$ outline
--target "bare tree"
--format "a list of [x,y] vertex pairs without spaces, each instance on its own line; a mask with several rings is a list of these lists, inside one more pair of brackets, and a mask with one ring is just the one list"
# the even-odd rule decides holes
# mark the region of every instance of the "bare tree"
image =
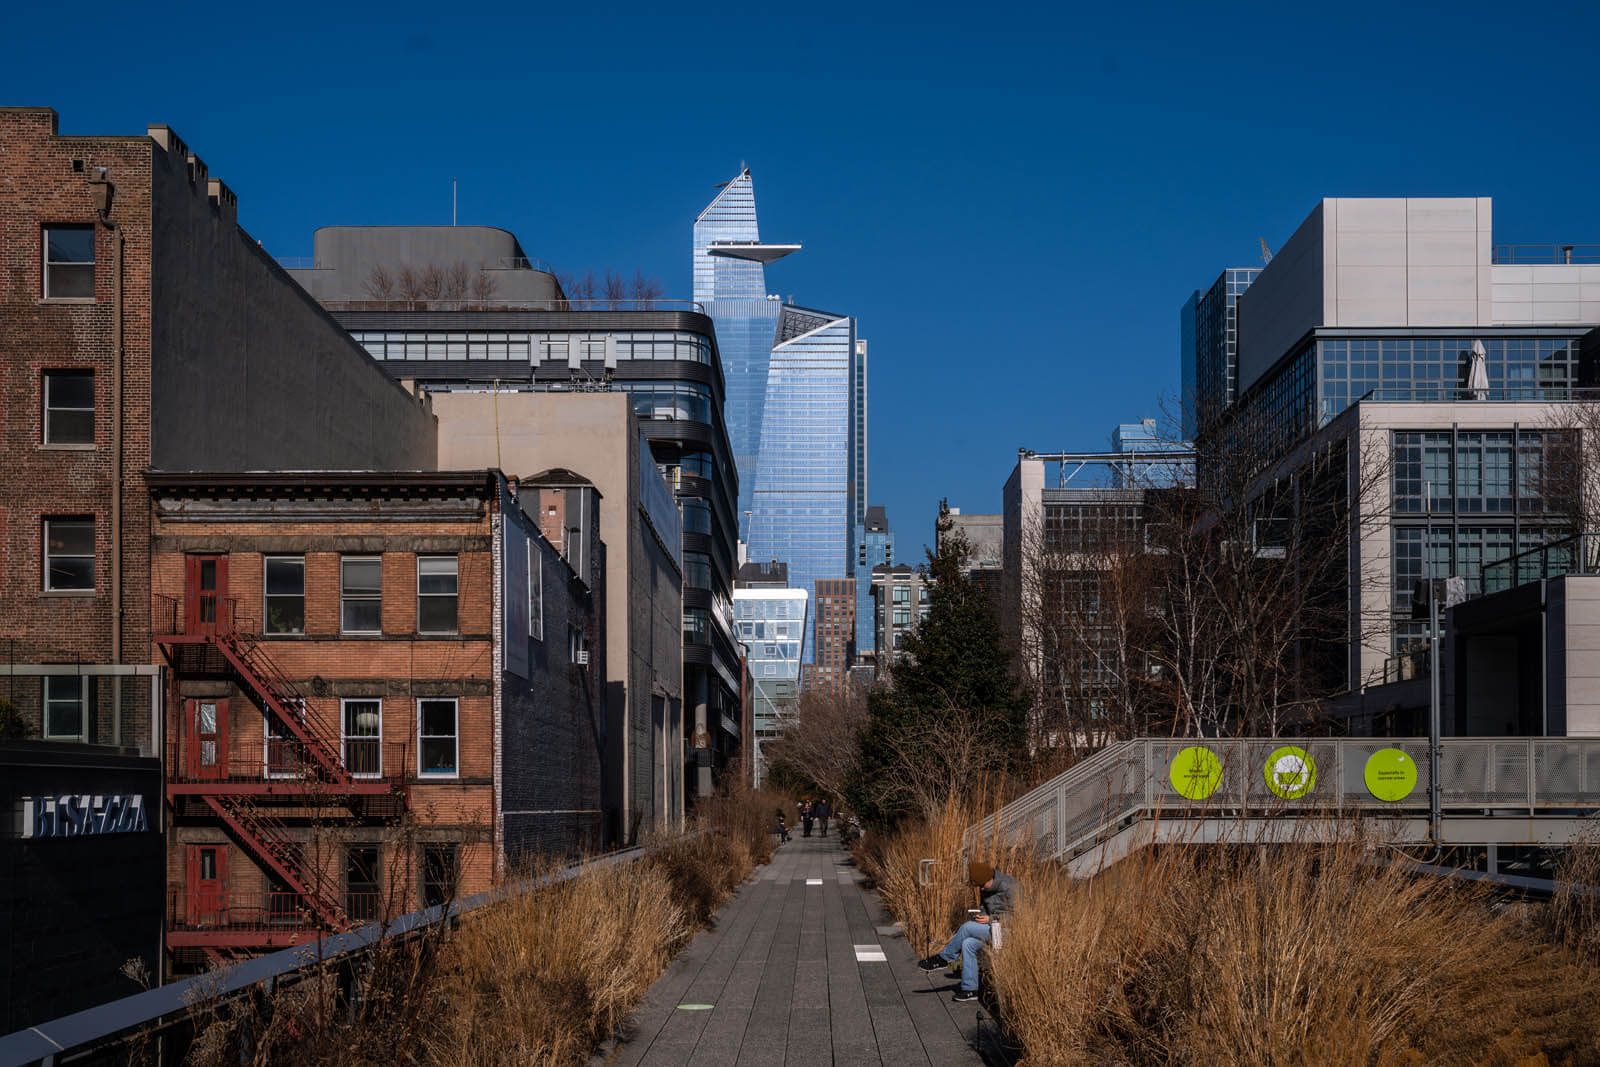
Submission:
[[479,270],[473,275],[471,283],[471,296],[475,303],[486,304],[497,294],[499,281],[498,276],[491,272],[485,267],[480,266]]
[[1020,660],[1038,700],[1033,730],[1035,748],[1064,749],[1072,759],[1124,737],[1155,731],[1192,735],[1277,733],[1317,722],[1330,698],[1359,683],[1360,650],[1389,643],[1388,575],[1378,571],[1376,544],[1387,539],[1391,467],[1388,450],[1365,438],[1357,410],[1297,444],[1259,407],[1234,411],[1195,446],[1198,489],[1163,484],[1159,465],[1126,471],[1136,488],[1085,499],[1069,521],[1050,519],[1022,531]]
[[653,301],[660,300],[664,295],[664,287],[658,279],[646,277],[642,270],[635,270],[632,282],[632,295],[636,309],[647,309]]
[[868,718],[864,693],[854,686],[832,689],[808,689],[801,693],[796,715],[782,726],[779,738],[763,746],[763,755],[776,780],[816,787],[835,797],[841,797],[855,760],[859,733]]
[[621,308],[626,298],[626,286],[622,276],[613,271],[608,269],[605,274],[604,281],[604,298],[608,307],[614,309]]
[[442,270],[441,298],[449,300],[464,300],[469,293],[473,279],[473,270],[463,261],[459,260]]
[[408,301],[418,301],[426,298],[425,282],[421,274],[408,264],[402,264],[398,270],[397,281],[398,290],[402,298]]
[[396,290],[396,279],[383,265],[379,264],[372,267],[364,283],[364,289],[373,300],[389,300],[393,298]]

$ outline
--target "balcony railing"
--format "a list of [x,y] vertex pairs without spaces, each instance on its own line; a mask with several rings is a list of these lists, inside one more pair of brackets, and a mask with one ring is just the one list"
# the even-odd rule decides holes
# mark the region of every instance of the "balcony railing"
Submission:
[[240,598],[201,595],[192,607],[197,618],[190,619],[190,605],[182,598],[153,593],[151,597],[151,633],[158,636],[184,635],[202,629],[220,633],[258,633],[259,620]]
[[[285,787],[263,791],[301,791],[332,788],[322,766],[314,759],[308,746],[297,738],[281,736],[241,741],[234,737],[186,736],[165,744],[168,785],[182,786],[184,792],[196,792],[193,787],[237,785],[261,785]],[[345,738],[341,743],[340,759],[356,782],[395,783],[404,781],[409,771],[409,745],[405,742],[385,742],[375,738]]]
[[1600,244],[1518,244],[1494,246],[1493,263],[1499,265],[1538,264],[1600,264]]
[[1431,650],[1426,647],[1406,651],[1387,657],[1384,662],[1383,675],[1383,685],[1429,677],[1431,668]]
[[1585,575],[1600,574],[1600,534],[1582,534],[1549,543],[1485,565],[1483,569],[1484,592],[1496,592],[1530,582],[1575,574]]
[[[168,886],[168,929],[175,931],[280,935],[303,931],[314,931],[320,928],[316,913],[300,894],[283,891],[244,892],[175,886]],[[369,922],[382,918],[385,901],[384,894],[376,890],[346,890],[338,898],[351,922]],[[395,901],[392,912],[403,910],[404,901]]]

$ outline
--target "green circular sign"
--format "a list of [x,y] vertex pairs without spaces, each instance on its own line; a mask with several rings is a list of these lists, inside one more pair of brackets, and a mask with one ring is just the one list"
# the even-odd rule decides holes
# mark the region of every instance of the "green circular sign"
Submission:
[[1222,766],[1220,759],[1209,749],[1198,746],[1190,746],[1179,751],[1171,762],[1169,777],[1173,788],[1182,796],[1190,800],[1203,800],[1211,796],[1221,784]]
[[1406,799],[1415,788],[1419,776],[1414,759],[1403,751],[1392,747],[1378,750],[1370,755],[1365,763],[1364,776],[1365,784],[1370,794],[1377,799],[1387,802],[1396,802]]
[[1306,749],[1293,746],[1284,746],[1275,750],[1268,758],[1264,771],[1267,784],[1273,793],[1285,799],[1298,799],[1310,793],[1316,785],[1316,764]]

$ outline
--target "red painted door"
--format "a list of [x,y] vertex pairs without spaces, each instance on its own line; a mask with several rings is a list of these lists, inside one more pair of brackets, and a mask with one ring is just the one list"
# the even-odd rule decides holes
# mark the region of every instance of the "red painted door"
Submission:
[[224,779],[228,773],[228,755],[227,748],[228,720],[226,698],[188,699],[187,706],[185,748],[187,754],[186,771],[189,777],[196,779]]
[[186,560],[185,608],[188,633],[213,633],[228,630],[227,603],[227,569],[228,557],[224,555],[188,555]]
[[226,875],[228,848],[223,845],[189,845],[188,850],[188,891],[187,917],[190,924],[203,926],[225,925],[227,921]]

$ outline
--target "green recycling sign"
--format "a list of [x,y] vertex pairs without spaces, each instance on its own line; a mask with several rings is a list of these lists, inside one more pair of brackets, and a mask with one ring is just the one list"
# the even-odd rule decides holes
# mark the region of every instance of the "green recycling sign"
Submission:
[[1264,770],[1267,785],[1274,794],[1285,799],[1298,799],[1310,793],[1316,785],[1317,771],[1315,762],[1305,749],[1295,746],[1284,746],[1273,751],[1267,760]]

